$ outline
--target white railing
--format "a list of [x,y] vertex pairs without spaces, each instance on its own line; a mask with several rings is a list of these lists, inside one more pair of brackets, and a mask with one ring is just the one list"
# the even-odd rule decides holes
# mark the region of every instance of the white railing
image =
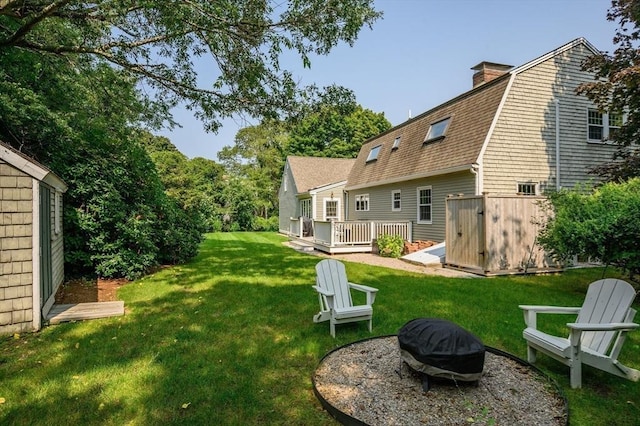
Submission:
[[412,241],[412,229],[411,222],[384,222],[362,221],[314,221],[314,241],[331,247],[342,246],[371,245],[373,240],[384,234],[393,235],[399,235],[405,240]]
[[301,237],[302,235],[302,222],[301,218],[290,217],[289,231],[289,235],[294,236]]

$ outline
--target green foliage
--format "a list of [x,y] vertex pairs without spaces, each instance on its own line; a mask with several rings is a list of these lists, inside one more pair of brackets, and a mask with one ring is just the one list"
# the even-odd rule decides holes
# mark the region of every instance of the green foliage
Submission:
[[617,265],[626,270],[632,275],[640,273],[640,220],[640,178],[636,178],[624,183],[607,183],[597,188],[591,193],[565,190],[550,194],[549,199],[553,214],[543,227],[538,238],[541,245],[559,260],[566,260],[575,255],[596,258],[607,264]]
[[622,127],[616,130],[614,142],[620,145],[613,160],[594,169],[594,173],[610,181],[623,181],[631,177],[640,176],[640,151],[633,146],[640,140],[640,70],[637,65],[640,52],[640,0],[613,0],[607,15],[608,20],[620,24],[613,39],[616,49],[612,54],[601,52],[590,57],[584,62],[582,68],[595,73],[594,82],[584,83],[579,87],[578,92],[584,94],[603,111],[625,112],[627,118]]
[[291,125],[288,150],[290,155],[314,156],[340,158],[356,158],[364,141],[389,129],[391,125],[382,113],[375,113],[358,105],[352,92],[341,87],[331,86],[325,88],[325,92],[317,94],[310,104]]
[[[373,8],[373,0],[346,0],[331,2],[313,0],[288,2],[256,0],[238,2],[226,0],[214,1],[199,0],[166,2],[135,0],[124,2],[94,2],[88,3],[50,0],[37,2],[5,2],[0,11],[0,50],[30,51],[52,56],[78,56],[107,62],[153,89],[144,91],[145,96],[165,114],[179,103],[183,103],[203,119],[208,129],[216,131],[222,119],[241,112],[257,118],[272,117],[284,111],[296,110],[294,101],[299,91],[291,73],[281,69],[279,57],[284,50],[298,56],[305,67],[310,66],[310,54],[325,55],[339,43],[353,44],[362,28],[372,24],[383,15]],[[200,62],[209,73],[197,73],[195,57]]]
[[267,219],[260,217],[256,217],[253,223],[253,231],[260,231],[277,232],[279,227],[278,216],[274,216]]
[[[88,275],[137,277],[164,260],[184,260],[196,253],[200,238],[193,238],[193,231],[200,232],[199,224],[179,213],[166,214],[173,209],[149,156],[139,144],[142,135],[133,124],[149,111],[137,98],[135,82],[114,69],[99,63],[74,62],[69,58],[57,58],[17,49],[10,54],[0,49],[1,98],[0,107],[0,139],[30,155],[48,166],[65,180],[69,188],[64,198],[65,272],[69,275]],[[164,227],[173,231],[180,229],[185,230],[187,238],[179,239],[163,236]]]
[[399,258],[402,254],[404,247],[404,241],[402,237],[398,235],[393,235],[386,234],[378,236],[377,243],[380,255],[386,257]]

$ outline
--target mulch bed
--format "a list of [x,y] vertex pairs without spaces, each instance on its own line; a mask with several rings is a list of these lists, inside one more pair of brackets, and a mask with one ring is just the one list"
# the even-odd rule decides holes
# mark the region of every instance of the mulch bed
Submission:
[[125,279],[97,279],[93,280],[83,279],[75,279],[66,282],[58,288],[55,298],[55,304],[68,304],[113,301],[119,300],[116,293],[121,286],[130,282]]

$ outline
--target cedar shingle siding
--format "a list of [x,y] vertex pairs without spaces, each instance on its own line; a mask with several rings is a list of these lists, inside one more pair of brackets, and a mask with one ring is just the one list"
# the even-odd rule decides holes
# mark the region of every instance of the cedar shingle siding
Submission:
[[[61,216],[62,208],[62,194],[66,189],[66,185],[60,179],[47,169],[0,142],[0,324],[0,335],[36,330],[41,327],[43,315],[47,313],[54,300],[55,292],[64,279],[63,241]],[[49,198],[45,201],[46,213],[40,210],[40,194]],[[46,276],[45,294],[42,292],[41,281],[42,276]],[[50,236],[41,230],[46,228],[51,230]]]
[[0,186],[2,194],[0,224],[0,333],[8,333],[21,332],[32,328],[33,281],[32,258],[33,203],[32,196],[32,178],[26,174],[5,163],[0,161]]

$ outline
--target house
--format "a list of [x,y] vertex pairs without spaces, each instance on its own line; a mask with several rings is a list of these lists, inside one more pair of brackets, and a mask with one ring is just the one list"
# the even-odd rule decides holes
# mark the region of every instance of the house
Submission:
[[[593,167],[611,159],[616,146],[610,140],[624,118],[619,114],[601,112],[585,97],[576,95],[576,88],[583,82],[593,81],[593,74],[580,70],[584,58],[599,52],[586,39],[579,38],[518,67],[488,62],[483,62],[473,67],[473,84],[470,90],[374,137],[364,143],[348,176],[344,190],[345,220],[349,223],[409,223],[411,239],[444,242],[448,224],[453,222],[447,216],[447,200],[453,197],[486,195],[512,197],[538,197],[550,189],[569,188],[595,178],[587,172]],[[480,248],[489,244],[499,247],[524,243],[520,241],[481,241]],[[530,223],[531,217],[518,217],[515,211],[509,220]],[[531,241],[536,237],[530,232]]]
[[55,294],[64,277],[63,239],[62,224],[62,195],[68,187],[59,177],[42,165],[0,142],[0,186],[1,192],[0,251],[0,334],[6,334],[37,330],[41,328],[43,320],[54,302]]
[[[303,218],[319,221],[344,220],[344,207],[343,190],[355,159],[288,156],[285,163],[279,194],[279,229],[281,233],[303,236]],[[313,231],[309,230],[307,234]]]

